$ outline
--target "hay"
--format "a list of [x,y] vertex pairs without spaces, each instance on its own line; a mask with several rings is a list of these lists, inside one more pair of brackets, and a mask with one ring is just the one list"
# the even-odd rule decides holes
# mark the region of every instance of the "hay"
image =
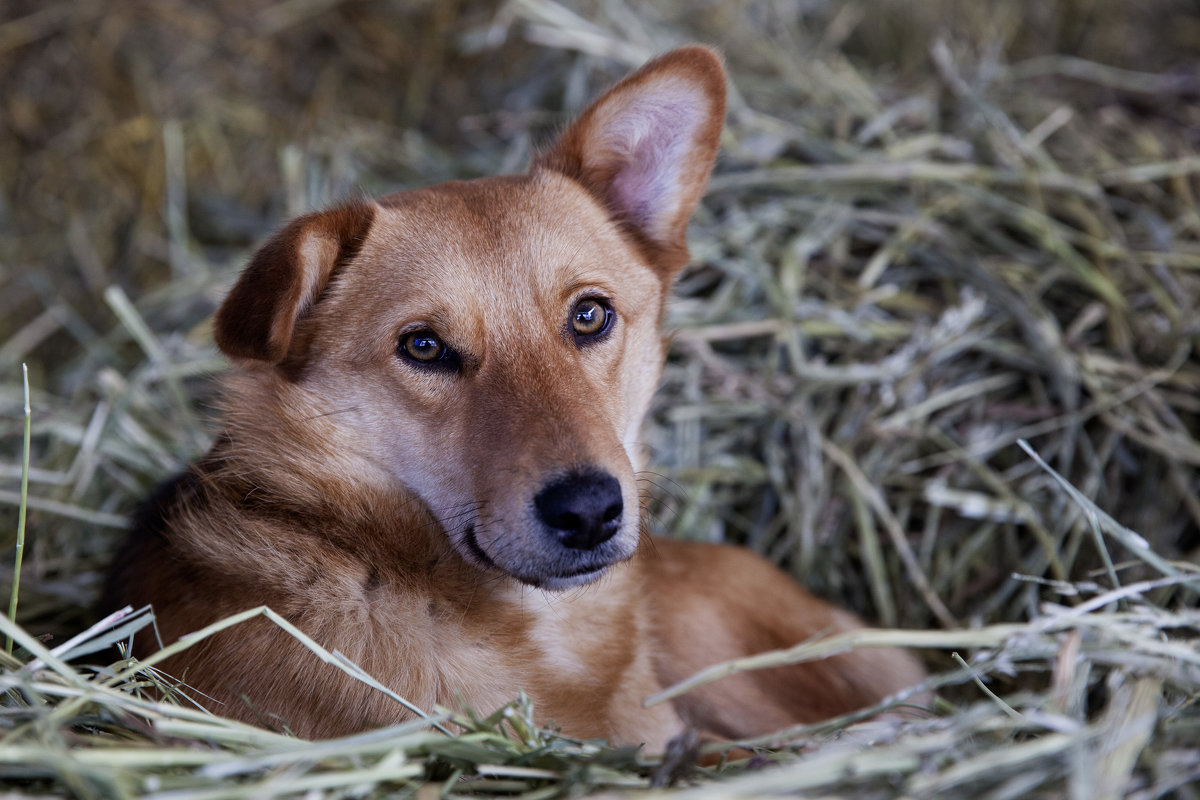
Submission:
[[[689,775],[673,795],[1194,797],[1197,767],[1200,499],[1200,214],[1197,210],[1200,15],[1184,0],[1141,3],[780,2],[627,4],[613,0],[367,4],[352,2],[163,2],[9,4],[0,25],[0,537],[15,545],[19,508],[29,510],[17,621],[0,620],[18,648],[1,662],[0,777],[29,794],[205,796],[515,794],[537,797],[664,785],[680,765],[641,764],[636,755],[535,730],[527,701],[457,721],[465,732],[451,738],[428,723],[313,744],[213,718],[186,700],[152,701],[143,689],[171,678],[123,663],[96,669],[78,666],[149,618],[145,613],[95,626],[89,609],[125,518],[140,494],[206,446],[210,379],[223,368],[205,321],[250,248],[286,217],[362,189],[371,193],[523,167],[534,144],[608,82],[657,51],[697,38],[724,48],[734,82],[721,162],[691,233],[694,264],[681,278],[668,318],[674,344],[647,438],[656,472],[645,476],[656,526],[679,537],[744,543],[782,565],[819,594],[858,611],[881,627],[736,665],[739,669],[886,642],[919,648],[935,671],[941,717],[805,726],[752,744],[773,748],[758,760]],[[27,503],[22,506],[23,362],[29,363],[33,427]]]

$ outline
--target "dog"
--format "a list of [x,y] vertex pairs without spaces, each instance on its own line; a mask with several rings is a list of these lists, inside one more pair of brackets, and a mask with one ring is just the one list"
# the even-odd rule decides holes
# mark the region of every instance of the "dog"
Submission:
[[[737,739],[857,710],[921,680],[923,669],[909,653],[888,649],[857,650],[812,663],[734,675],[669,702],[643,707],[645,697],[714,663],[860,627],[858,619],[812,596],[759,556],[731,547],[649,538],[640,515],[638,438],[665,359],[659,326],[671,282],[688,261],[685,231],[713,167],[724,119],[725,73],[717,53],[693,45],[659,56],[600,96],[522,174],[448,183],[307,214],[287,224],[253,256],[215,315],[215,341],[236,367],[224,384],[220,433],[210,451],[149,498],[109,576],[109,606],[152,604],[164,642],[240,611],[266,604],[327,649],[339,651],[416,707],[495,709],[525,691],[539,719],[573,737],[643,745],[652,753],[689,727],[704,736]],[[308,737],[333,737],[412,718],[403,705],[316,658],[282,629],[260,617],[204,640],[164,662],[164,669],[216,703],[219,713]],[[141,633],[134,650],[153,652],[152,638]]]

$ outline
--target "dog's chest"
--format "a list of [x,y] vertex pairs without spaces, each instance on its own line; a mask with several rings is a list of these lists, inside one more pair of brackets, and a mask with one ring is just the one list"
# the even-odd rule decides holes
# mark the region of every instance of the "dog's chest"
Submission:
[[623,604],[603,592],[554,595],[523,587],[511,587],[501,592],[495,586],[472,597],[449,597],[426,591],[383,591],[373,598],[360,622],[370,626],[348,652],[356,651],[360,664],[402,697],[428,712],[439,706],[455,709],[469,707],[485,715],[516,698],[521,691],[533,699],[539,718],[561,722],[602,712],[626,681],[638,634],[630,615],[616,613]]

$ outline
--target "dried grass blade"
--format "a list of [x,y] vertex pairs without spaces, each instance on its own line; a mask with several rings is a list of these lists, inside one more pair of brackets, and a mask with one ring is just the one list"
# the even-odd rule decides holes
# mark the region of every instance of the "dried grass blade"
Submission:
[[913,551],[901,526],[889,509],[885,500],[849,456],[829,440],[822,436],[821,445],[822,451],[836,463],[853,483],[860,494],[864,497],[880,519],[905,567],[910,579],[930,609],[946,628],[957,628],[959,623],[933,590]]
[[1017,443],[1039,466],[1053,477],[1055,481],[1101,529],[1141,559],[1165,575],[1176,577],[1181,575],[1182,571],[1153,552],[1144,538],[1119,523],[1095,504],[1048,464],[1041,457],[1026,440],[1022,439]]

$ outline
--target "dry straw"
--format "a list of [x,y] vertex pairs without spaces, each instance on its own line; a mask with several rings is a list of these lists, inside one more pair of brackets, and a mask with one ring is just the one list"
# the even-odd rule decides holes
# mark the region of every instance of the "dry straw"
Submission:
[[[691,796],[1189,798],[1200,780],[1198,553],[1200,538],[1200,214],[1197,209],[1200,17],[1185,0],[979,3],[929,2],[479,2],[391,4],[158,0],[152,3],[10,3],[0,20],[0,510],[0,534],[15,543],[19,516],[29,512],[17,621],[0,618],[15,651],[0,657],[0,779],[14,795],[209,797],[515,795],[534,798],[631,790]],[[206,446],[211,378],[223,369],[205,320],[251,247],[286,217],[345,197],[524,167],[533,146],[605,84],[654,53],[695,39],[724,49],[733,81],[723,156],[691,233],[694,265],[682,276],[668,318],[673,344],[658,404],[644,438],[656,467],[644,476],[651,525],[674,536],[742,543],[767,555],[819,594],[857,610],[878,626],[713,668],[655,699],[737,670],[802,661],[850,647],[904,645],[926,656],[939,699],[932,717],[903,714],[908,695],[891,698],[885,717],[853,716],[741,743],[763,750],[758,759],[701,771],[537,729],[528,700],[456,718],[433,708],[410,724],[320,743],[226,721],[150,661],[112,663],[111,646],[153,620],[144,610],[97,621],[90,604],[136,498]],[[32,444],[25,446],[21,361],[29,362]],[[314,656],[371,683],[358,667],[306,640]]]

